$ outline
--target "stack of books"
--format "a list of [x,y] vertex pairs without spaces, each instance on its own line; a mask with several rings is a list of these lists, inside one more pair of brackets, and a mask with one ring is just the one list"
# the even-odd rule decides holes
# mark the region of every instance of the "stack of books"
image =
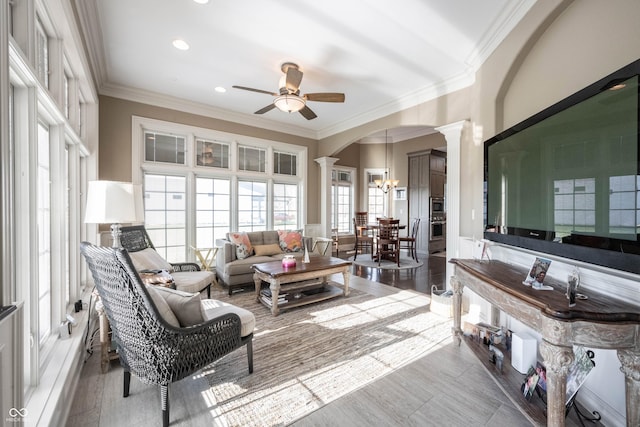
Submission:
[[[267,289],[262,289],[260,293],[260,298],[263,302],[269,306],[272,306],[273,302],[272,299],[272,295],[270,289],[266,288]],[[286,293],[279,293],[278,296],[278,300],[277,304],[280,305],[284,304],[284,303],[288,302],[288,294]]]

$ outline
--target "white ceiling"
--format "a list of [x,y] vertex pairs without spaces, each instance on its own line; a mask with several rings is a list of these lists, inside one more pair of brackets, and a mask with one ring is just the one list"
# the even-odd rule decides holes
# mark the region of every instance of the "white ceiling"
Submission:
[[[206,115],[232,121],[319,139],[387,115],[471,84],[476,70],[528,10],[536,0],[406,0],[397,3],[386,0],[213,0],[203,5],[190,0],[76,0],[100,93]],[[232,84],[277,92],[281,65],[285,61],[297,62],[304,73],[300,94],[318,92],[343,92],[347,96],[344,103],[309,102],[308,106],[319,116],[309,122],[298,113],[289,114],[275,109],[261,116],[252,113],[273,101],[270,95],[233,89]],[[179,51],[171,45],[178,37],[191,45],[188,51]],[[226,94],[213,91],[216,86],[226,87]],[[414,132],[428,132],[418,128]]]

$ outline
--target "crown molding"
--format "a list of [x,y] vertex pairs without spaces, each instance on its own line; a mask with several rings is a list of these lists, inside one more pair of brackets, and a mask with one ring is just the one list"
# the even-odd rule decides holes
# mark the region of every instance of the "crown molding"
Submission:
[[468,57],[466,62],[474,71],[478,70],[491,54],[508,35],[522,19],[534,4],[537,0],[520,0],[511,3],[513,7],[504,8],[500,15],[477,43],[477,49]]
[[106,56],[104,48],[103,32],[100,24],[97,0],[75,0],[74,2],[76,11],[81,28],[86,52],[93,77],[95,87],[99,89],[108,80],[108,76],[106,62]]

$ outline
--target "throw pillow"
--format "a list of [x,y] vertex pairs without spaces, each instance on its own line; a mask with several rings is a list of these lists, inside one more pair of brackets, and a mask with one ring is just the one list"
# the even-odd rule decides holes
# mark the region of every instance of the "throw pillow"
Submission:
[[204,319],[202,314],[200,293],[190,293],[163,287],[155,287],[156,291],[161,295],[169,306],[182,327],[190,326],[202,323]]
[[236,257],[239,259],[244,259],[252,255],[253,249],[252,245],[246,232],[233,232],[229,234],[229,239],[236,247]]
[[277,242],[272,244],[262,245],[256,245],[252,248],[254,248],[255,255],[260,256],[269,256],[278,254],[282,253],[282,250]]
[[293,231],[278,230],[279,242],[280,248],[285,252],[299,252],[303,250],[303,247],[301,230],[291,230]]
[[134,266],[137,271],[148,270],[165,270],[170,273],[174,271],[173,267],[163,258],[159,255],[155,249],[151,248],[147,248],[143,250],[135,252],[128,252]]
[[176,328],[180,327],[180,323],[174,314],[172,310],[161,294],[156,290],[159,289],[152,286],[147,286],[146,288],[148,293],[157,309],[161,317],[168,323]]

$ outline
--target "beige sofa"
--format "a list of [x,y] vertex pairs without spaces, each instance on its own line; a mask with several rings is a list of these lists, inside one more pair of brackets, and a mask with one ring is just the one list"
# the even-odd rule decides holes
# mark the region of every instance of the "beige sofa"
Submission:
[[[266,231],[248,232],[247,234],[252,245],[255,250],[254,254],[243,259],[239,259],[236,255],[236,245],[230,241],[228,233],[226,239],[216,239],[216,246],[219,247],[216,259],[216,272],[219,283],[227,287],[230,295],[237,289],[253,286],[253,274],[252,265],[271,261],[280,260],[286,255],[294,255],[297,259],[302,259],[304,255],[304,251],[292,252],[276,251],[274,245],[279,245],[279,238],[278,231]],[[303,242],[311,251],[312,247],[312,239],[307,237],[303,237]],[[314,253],[310,253],[310,256],[318,256]]]

